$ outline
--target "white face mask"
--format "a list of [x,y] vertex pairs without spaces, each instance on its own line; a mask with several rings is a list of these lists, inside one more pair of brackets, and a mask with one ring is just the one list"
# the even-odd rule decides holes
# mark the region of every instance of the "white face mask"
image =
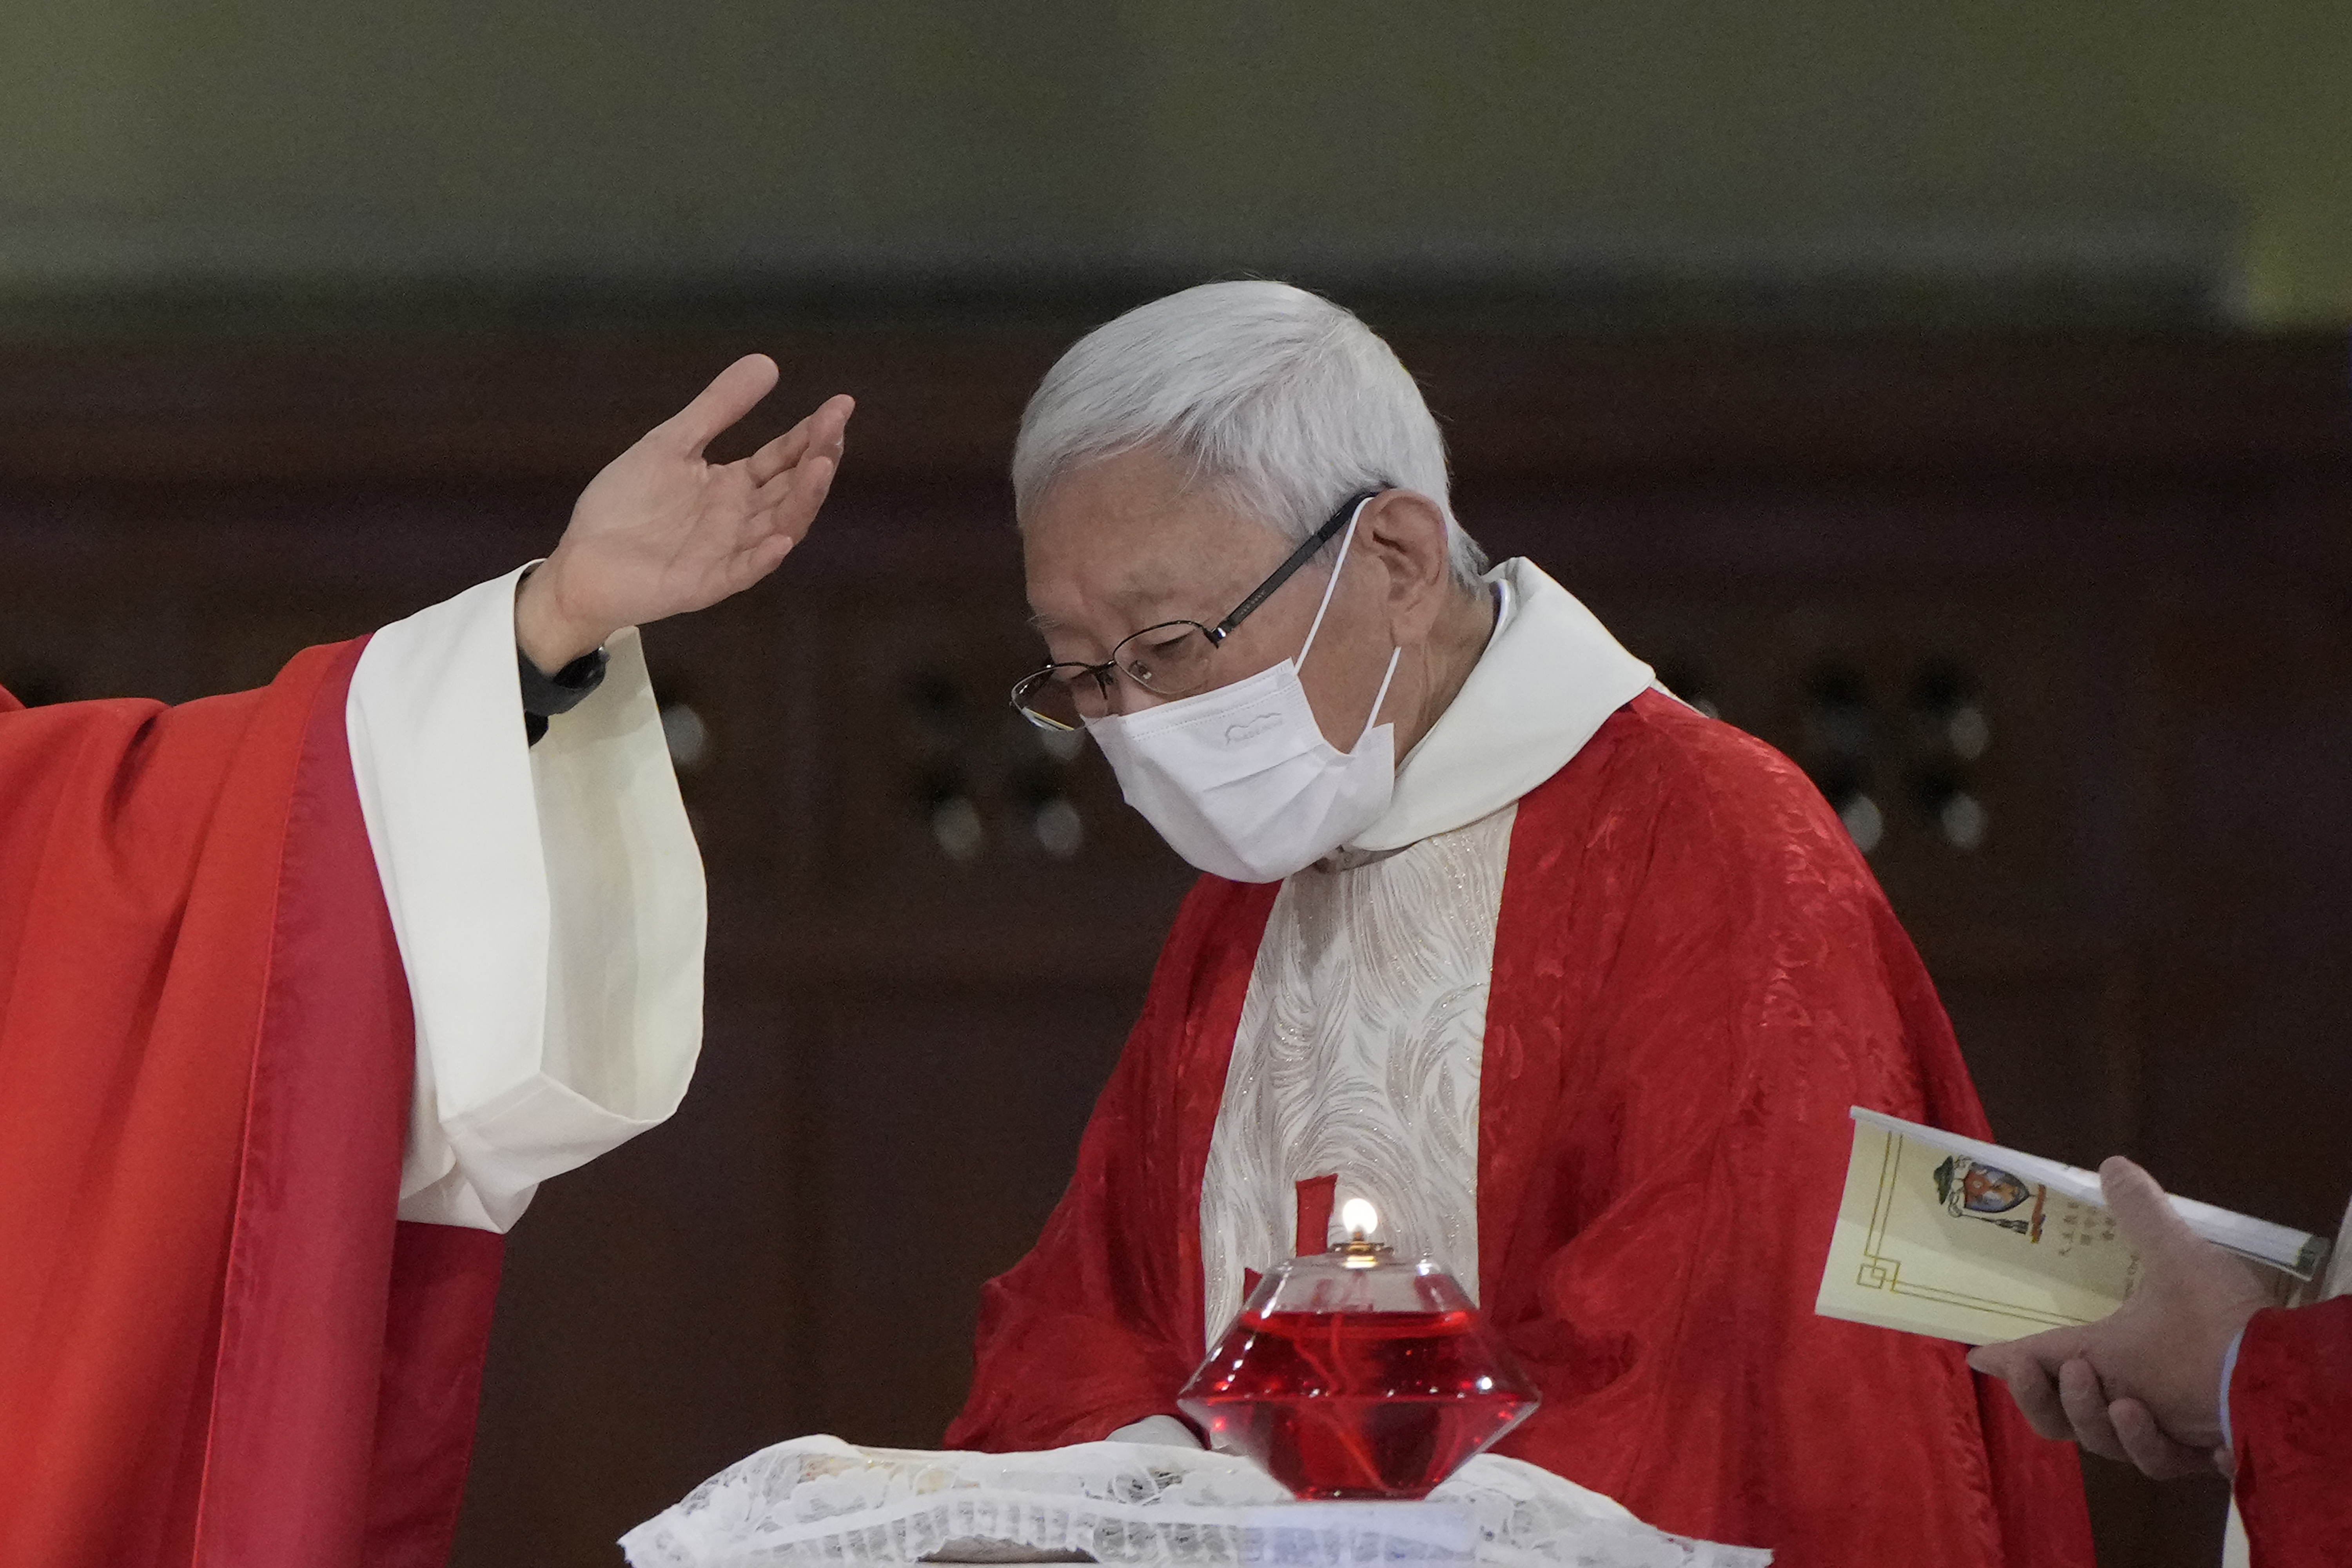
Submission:
[[1244,681],[1129,714],[1086,721],[1121,784],[1124,796],[1186,861],[1202,871],[1240,882],[1277,882],[1322,858],[1377,821],[1389,807],[1395,776],[1392,726],[1373,727],[1402,651],[1393,653],[1362,732],[1351,751],[1340,753],[1322,736],[1298,675],[1338,583],[1356,525],[1352,517],[1321,602],[1300,653]]

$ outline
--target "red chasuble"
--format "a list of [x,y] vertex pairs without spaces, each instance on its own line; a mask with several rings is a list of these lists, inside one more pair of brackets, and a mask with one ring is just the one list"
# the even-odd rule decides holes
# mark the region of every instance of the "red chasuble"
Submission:
[[2235,1493],[2256,1568],[2315,1568],[2352,1560],[2352,1295],[2299,1310],[2260,1312],[2247,1324],[2229,1394],[2236,1463]]
[[334,1568],[446,1562],[465,1469],[501,1244],[491,1233],[396,1223],[398,1178],[415,1064],[408,995],[353,784],[342,716],[358,644],[306,652],[267,690],[174,706],[118,700],[26,710],[0,692],[0,1525],[4,1568]]
[[[1484,1044],[1478,1149],[1479,1301],[1542,1388],[1543,1407],[1498,1450],[1546,1467],[1676,1532],[1774,1549],[1779,1564],[1997,1568],[2092,1563],[2087,1517],[2074,1448],[2033,1437],[2000,1386],[1978,1382],[1956,1344],[1817,1317],[1811,1308],[1847,1166],[1854,1103],[1982,1137],[1990,1132],[1944,1015],[1919,961],[1841,824],[1794,766],[1762,744],[1652,693],[1619,710],[1565,768],[1518,802],[1503,888]],[[1086,1132],[1074,1180],[1031,1254],[983,1293],[972,1394],[946,1441],[983,1449],[1036,1448],[1099,1438],[1126,1423],[1162,1412],[1205,1351],[1199,1208],[1203,1175],[1244,995],[1276,888],[1203,878],[1181,911],[1134,1033]]]

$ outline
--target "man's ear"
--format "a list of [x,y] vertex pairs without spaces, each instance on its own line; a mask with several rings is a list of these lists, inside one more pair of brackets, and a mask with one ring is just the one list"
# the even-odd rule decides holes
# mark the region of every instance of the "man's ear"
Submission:
[[1391,488],[1368,502],[1359,521],[1360,547],[1371,543],[1374,557],[1388,573],[1388,599],[1392,630],[1400,645],[1413,645],[1425,639],[1454,588],[1448,559],[1448,531],[1444,513],[1431,498],[1413,491]]

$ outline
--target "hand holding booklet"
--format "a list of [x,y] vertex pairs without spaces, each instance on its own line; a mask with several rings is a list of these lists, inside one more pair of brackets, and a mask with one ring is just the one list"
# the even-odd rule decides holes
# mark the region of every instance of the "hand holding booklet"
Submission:
[[[2095,1173],[1853,1106],[1854,1137],[1847,1177],[1815,1309],[1823,1315],[1971,1343],[1990,1343],[2100,1319],[2121,1304],[2137,1285],[2138,1259],[2120,1239]],[[2326,1268],[2330,1244],[2316,1236],[2175,1197],[2173,1208],[2196,1233],[2260,1266],[2281,1304],[2290,1304]]]

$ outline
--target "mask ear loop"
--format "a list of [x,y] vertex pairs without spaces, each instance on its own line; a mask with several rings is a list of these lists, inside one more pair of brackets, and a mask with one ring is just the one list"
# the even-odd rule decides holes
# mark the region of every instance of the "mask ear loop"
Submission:
[[1363,739],[1377,726],[1378,716],[1401,660],[1402,647],[1392,650],[1391,658],[1356,746],[1360,747]]
[[[1293,661],[1294,672],[1300,670],[1317,635],[1337,586],[1362,508],[1375,497],[1368,497],[1358,507],[1351,517],[1329,580],[1307,638],[1299,653]],[[1401,660],[1402,647],[1394,649],[1365,724],[1360,733],[1356,747],[1377,724],[1378,716]]]
[[1300,652],[1292,661],[1295,669],[1302,669],[1304,661],[1311,648],[1335,591],[1363,507],[1374,497],[1368,497],[1359,504],[1351,516],[1324,594]]

